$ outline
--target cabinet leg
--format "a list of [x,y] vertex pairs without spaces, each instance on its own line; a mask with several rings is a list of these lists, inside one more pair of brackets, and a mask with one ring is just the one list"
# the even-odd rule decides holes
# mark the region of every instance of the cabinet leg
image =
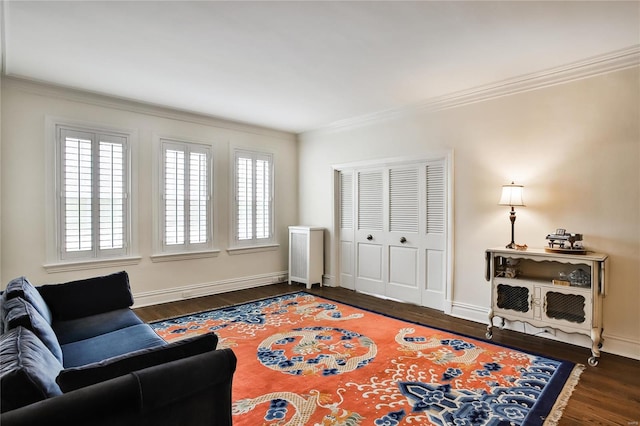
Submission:
[[588,360],[589,365],[596,366],[598,362],[600,355],[600,348],[602,345],[602,328],[592,328],[591,331],[592,349],[591,347],[592,355]]
[[486,338],[488,339],[492,339],[493,318],[494,316],[494,314],[492,308],[489,312],[489,323],[487,327],[487,331],[485,335]]

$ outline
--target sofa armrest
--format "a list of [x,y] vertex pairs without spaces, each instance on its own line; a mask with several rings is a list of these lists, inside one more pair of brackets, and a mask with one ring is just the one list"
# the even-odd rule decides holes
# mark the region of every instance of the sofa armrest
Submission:
[[50,284],[41,286],[37,288],[51,311],[54,320],[70,320],[120,309],[127,308],[133,305],[133,297],[131,291],[127,272],[123,271],[113,274],[58,284]]
[[38,424],[65,424],[137,426],[141,425],[172,426],[179,424],[183,426],[231,426],[231,388],[237,360],[234,353],[228,348],[209,352],[141,370],[4,413],[0,417],[3,426],[22,426]]

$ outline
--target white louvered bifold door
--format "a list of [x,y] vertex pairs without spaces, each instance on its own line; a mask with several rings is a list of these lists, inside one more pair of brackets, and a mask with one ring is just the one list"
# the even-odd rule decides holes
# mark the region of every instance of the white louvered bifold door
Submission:
[[[355,290],[393,298],[443,310],[446,285],[448,215],[447,208],[448,202],[447,163],[445,158],[434,160],[399,162],[395,164],[377,167],[355,168],[348,172],[341,172],[339,181],[340,205],[339,215],[341,260],[341,281],[347,282],[352,271]],[[346,213],[353,205],[353,213]]]
[[384,295],[386,280],[385,250],[386,242],[386,232],[384,228],[385,196],[384,188],[385,174],[385,169],[379,169],[356,171],[357,186],[356,207],[356,215],[357,221],[355,235],[355,245],[356,269],[355,286],[357,290],[365,292]]
[[420,249],[423,244],[423,239],[420,233],[420,217],[425,213],[420,204],[421,194],[420,187],[420,168],[417,166],[392,168],[388,170],[388,213],[388,277],[385,296],[420,304],[421,300],[421,290],[420,285],[421,269]]
[[445,164],[443,160],[429,162],[424,166],[426,199],[425,203],[426,213],[424,217],[425,233],[425,285],[422,297],[422,305],[432,308],[442,310],[444,305],[446,274],[446,235],[447,225],[446,221],[447,215],[446,209],[447,203],[447,186],[445,168]]
[[355,273],[354,268],[354,179],[354,172],[351,170],[339,172],[338,186],[339,196],[339,214],[338,212],[340,227],[340,286],[351,290],[355,289],[354,277]]

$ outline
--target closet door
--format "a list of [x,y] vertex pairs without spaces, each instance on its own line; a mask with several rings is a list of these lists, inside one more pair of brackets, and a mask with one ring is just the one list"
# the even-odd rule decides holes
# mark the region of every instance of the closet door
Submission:
[[338,181],[338,190],[340,199],[338,215],[338,219],[340,230],[340,245],[339,249],[340,261],[340,286],[353,290],[355,289],[354,252],[354,174],[353,170],[339,172]]
[[412,161],[352,168],[339,172],[336,187],[339,193],[338,219],[339,224],[340,278],[341,286],[363,292],[378,295],[442,310],[447,290],[447,279],[448,185],[447,180],[448,174],[446,158],[433,160]]
[[443,160],[428,161],[424,166],[425,200],[426,215],[422,218],[425,231],[425,247],[423,252],[425,268],[425,274],[422,298],[422,306],[443,310],[446,288],[447,246],[447,220],[448,188],[445,164]]
[[354,237],[356,274],[355,279],[355,290],[363,292],[384,295],[386,290],[386,281],[385,276],[387,272],[385,250],[387,236],[384,230],[386,197],[384,195],[384,169],[356,170],[357,193],[356,214],[356,228]]
[[413,303],[420,304],[422,296],[420,282],[423,282],[423,260],[421,253],[424,248],[424,237],[420,231],[420,218],[424,216],[424,209],[420,201],[423,197],[421,187],[421,168],[416,166],[390,168],[387,173],[388,183],[388,202],[386,206],[388,213],[386,246],[385,248],[388,266],[388,274],[386,278],[385,296]]

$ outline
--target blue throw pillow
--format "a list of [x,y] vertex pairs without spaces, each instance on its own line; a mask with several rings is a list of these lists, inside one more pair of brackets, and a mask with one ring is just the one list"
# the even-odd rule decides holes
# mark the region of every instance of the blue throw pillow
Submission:
[[2,412],[12,410],[62,393],[54,379],[62,369],[62,365],[51,353],[38,337],[30,331],[22,327],[18,327],[0,336],[0,395],[1,399],[0,408]]
[[17,297],[7,301],[5,304],[6,311],[4,320],[6,333],[7,332],[19,326],[21,326],[28,329],[38,336],[40,339],[60,363],[64,362],[62,351],[56,336],[51,326],[38,312],[30,303],[21,298]]
[[69,368],[62,370],[56,380],[61,389],[65,393],[87,386],[127,374],[135,371],[215,350],[219,338],[213,333],[206,334],[192,337],[161,346],[144,349],[79,367]]
[[7,300],[17,297],[20,297],[29,302],[50,325],[52,322],[52,315],[48,306],[37,289],[28,281],[26,277],[22,276],[23,277],[16,278],[9,282],[5,291]]

